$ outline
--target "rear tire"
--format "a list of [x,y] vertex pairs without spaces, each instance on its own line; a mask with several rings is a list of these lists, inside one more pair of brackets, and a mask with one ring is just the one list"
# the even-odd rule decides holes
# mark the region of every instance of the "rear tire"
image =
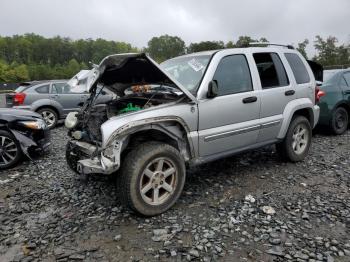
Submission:
[[47,125],[49,129],[53,129],[56,125],[58,121],[58,114],[53,109],[49,108],[42,108],[37,111],[37,113],[38,113],[42,116]]
[[124,159],[122,164],[121,171],[117,176],[117,189],[120,193],[120,197],[123,203],[139,214],[145,216],[153,216],[161,214],[173,206],[181,194],[185,181],[186,172],[183,158],[178,150],[168,144],[155,142],[149,142],[140,145],[128,153]]
[[9,132],[5,130],[0,130],[0,170],[10,168],[14,166],[19,162],[22,157],[23,154],[19,143],[15,137]]
[[332,134],[336,135],[340,135],[344,133],[347,130],[349,121],[348,113],[346,109],[342,107],[337,107],[332,114],[332,116],[329,127]]
[[308,153],[311,144],[312,136],[312,131],[311,126],[307,118],[303,116],[297,116],[292,119],[286,135],[283,141],[276,145],[277,150],[283,160],[287,160],[293,162],[297,162],[301,161],[305,158]]

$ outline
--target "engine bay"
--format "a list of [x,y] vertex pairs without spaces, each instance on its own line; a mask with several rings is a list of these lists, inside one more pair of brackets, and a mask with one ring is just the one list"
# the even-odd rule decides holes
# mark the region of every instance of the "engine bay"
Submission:
[[126,89],[125,95],[102,104],[94,104],[94,102],[96,95],[92,93],[89,99],[87,100],[82,109],[77,115],[78,121],[78,125],[69,131],[69,135],[78,140],[89,142],[99,143],[102,139],[100,128],[102,124],[112,117],[124,114],[135,112],[179,100],[184,97],[182,95],[174,92],[170,92],[166,90],[153,90],[148,86],[134,86],[127,90]]

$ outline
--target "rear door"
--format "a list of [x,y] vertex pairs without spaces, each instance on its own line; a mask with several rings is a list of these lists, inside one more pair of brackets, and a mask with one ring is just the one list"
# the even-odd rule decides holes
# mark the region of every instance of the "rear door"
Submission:
[[244,54],[234,54],[222,57],[216,69],[212,79],[216,81],[218,85],[218,96],[212,98],[201,100],[198,105],[199,113],[199,155],[202,157],[233,151],[248,147],[256,142],[259,130],[259,122],[260,101],[259,92],[253,88],[253,84],[247,58]]
[[59,103],[63,110],[64,116],[65,116],[70,112],[79,110],[80,106],[82,105],[82,101],[85,99],[85,95],[82,93],[76,93],[72,92],[71,87],[65,83],[52,83],[51,88],[50,98],[55,102]]
[[253,53],[254,58],[260,79],[261,89],[261,111],[260,115],[261,121],[261,128],[259,134],[258,142],[262,143],[275,140],[276,139],[282,123],[283,113],[286,106],[289,102],[296,98],[296,91],[294,87],[290,82],[284,66],[281,59],[281,55],[279,53],[269,52],[260,52],[258,53]]

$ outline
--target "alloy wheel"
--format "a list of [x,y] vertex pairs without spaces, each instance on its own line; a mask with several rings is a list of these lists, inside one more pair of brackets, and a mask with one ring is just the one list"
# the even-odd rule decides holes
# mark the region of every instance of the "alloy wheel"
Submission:
[[307,129],[304,125],[300,124],[295,127],[292,138],[292,145],[293,151],[297,154],[302,154],[305,150],[306,149],[309,142],[310,136],[309,138],[309,133]]
[[167,201],[174,192],[176,188],[177,184],[177,171],[173,162],[173,161],[165,157],[161,157],[163,158],[158,158],[149,163],[142,173],[140,181],[140,191],[142,198],[147,204],[154,205],[160,205]]
[[16,144],[11,138],[4,136],[0,136],[0,165],[4,165],[3,166],[10,164],[15,160],[18,153],[17,145]]
[[56,116],[51,112],[49,111],[45,111],[45,110],[41,112],[41,114],[44,120],[49,128],[53,126],[54,125],[56,120]]

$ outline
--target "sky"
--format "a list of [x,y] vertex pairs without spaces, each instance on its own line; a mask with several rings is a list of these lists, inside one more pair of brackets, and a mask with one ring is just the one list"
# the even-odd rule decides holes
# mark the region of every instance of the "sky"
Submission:
[[[165,34],[180,36],[188,44],[192,42],[209,41],[236,41],[240,35],[247,35],[255,38],[266,37],[271,43],[288,44],[296,44],[307,38],[312,42],[317,34],[326,37],[330,35],[338,37],[340,43],[350,42],[350,0],[215,0],[82,0],[0,0],[0,35],[10,36],[15,34],[34,33],[49,37],[60,35],[74,39],[85,38],[102,38],[111,40],[128,42],[139,48],[147,46],[147,42],[153,37]],[[314,52],[310,46],[308,52]]]

